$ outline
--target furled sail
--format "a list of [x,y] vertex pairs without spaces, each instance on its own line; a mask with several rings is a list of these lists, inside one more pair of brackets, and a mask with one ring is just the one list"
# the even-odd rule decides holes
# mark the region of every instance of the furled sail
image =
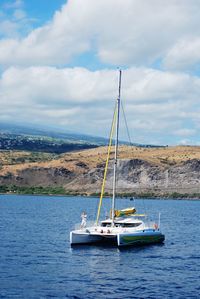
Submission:
[[137,210],[133,207],[129,208],[128,208],[120,210],[115,210],[115,217],[118,217],[131,215],[135,213],[136,211]]

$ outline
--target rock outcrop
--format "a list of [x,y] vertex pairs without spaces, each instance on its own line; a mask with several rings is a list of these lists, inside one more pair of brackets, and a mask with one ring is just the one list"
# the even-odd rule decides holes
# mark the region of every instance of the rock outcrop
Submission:
[[[152,194],[160,196],[169,195],[173,193],[186,194],[200,194],[200,159],[190,159],[176,163],[163,163],[153,162],[149,159],[135,158],[136,159],[122,158],[118,161],[117,183],[117,192],[121,194],[133,194],[137,195],[146,194]],[[66,192],[91,194],[100,193],[104,172],[105,162],[100,159],[87,159],[87,155],[84,151],[84,157],[78,157],[78,153],[75,157],[69,158],[63,158],[59,161],[47,162],[35,165],[35,163],[24,165],[14,165],[3,168],[0,175],[0,185],[31,186],[63,186]],[[112,193],[113,169],[113,160],[111,160],[108,168],[105,192]]]

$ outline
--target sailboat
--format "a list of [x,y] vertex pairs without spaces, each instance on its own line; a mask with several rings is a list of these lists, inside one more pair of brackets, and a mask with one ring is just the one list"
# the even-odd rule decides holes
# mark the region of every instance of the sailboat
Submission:
[[[133,207],[120,210],[116,210],[116,195],[117,173],[118,152],[119,142],[119,121],[120,115],[121,93],[121,83],[122,71],[119,69],[119,78],[118,95],[115,107],[111,130],[106,163],[99,204],[96,221],[93,225],[87,226],[85,220],[83,225],[77,229],[70,232],[70,245],[93,244],[112,244],[121,247],[121,246],[136,245],[143,245],[155,243],[160,243],[164,242],[165,236],[161,233],[160,226],[160,214],[158,223],[147,221],[147,215],[143,214],[137,214],[135,208]],[[115,131],[115,147],[114,156],[113,177],[112,204],[110,217],[104,220],[99,221],[102,202],[104,194],[105,184],[112,143],[113,135]]]

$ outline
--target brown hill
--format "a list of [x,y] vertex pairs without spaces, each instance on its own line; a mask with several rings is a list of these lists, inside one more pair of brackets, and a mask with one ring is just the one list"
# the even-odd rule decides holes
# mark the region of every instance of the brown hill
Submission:
[[[200,192],[200,147],[186,146],[155,148],[148,148],[120,146],[119,151],[118,176],[118,185],[117,189],[119,193],[126,193],[140,195],[144,193],[162,195],[168,195],[174,193],[195,195],[196,197]],[[0,177],[0,185],[33,186],[40,186],[44,187],[51,186],[63,186],[66,192],[79,193],[99,193],[101,188],[102,181],[107,152],[107,147],[99,147],[99,148],[64,154],[57,156],[43,156],[42,160],[38,157],[35,162],[31,162],[30,153],[24,152],[0,152],[0,166],[1,170]],[[109,165],[106,187],[106,192],[110,193],[112,188],[112,180],[113,148]]]

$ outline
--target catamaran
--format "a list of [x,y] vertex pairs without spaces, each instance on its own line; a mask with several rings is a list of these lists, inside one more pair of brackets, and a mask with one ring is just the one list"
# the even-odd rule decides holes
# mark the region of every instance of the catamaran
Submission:
[[[147,215],[143,214],[137,214],[135,208],[133,207],[120,210],[116,210],[116,195],[117,173],[118,156],[119,138],[119,122],[120,114],[121,92],[121,82],[122,72],[120,69],[119,74],[119,80],[118,95],[115,107],[113,119],[111,128],[110,139],[108,147],[107,158],[104,173],[104,175],[96,220],[93,225],[86,226],[86,222],[77,229],[70,232],[70,245],[93,244],[113,244],[120,247],[130,245],[141,245],[164,242],[165,236],[161,233],[160,226],[160,215],[159,218],[158,223],[148,221]],[[111,150],[113,135],[115,131],[115,145],[114,158],[113,177],[112,200],[112,204],[110,216],[111,217],[99,222],[101,208],[104,195],[106,177]]]

